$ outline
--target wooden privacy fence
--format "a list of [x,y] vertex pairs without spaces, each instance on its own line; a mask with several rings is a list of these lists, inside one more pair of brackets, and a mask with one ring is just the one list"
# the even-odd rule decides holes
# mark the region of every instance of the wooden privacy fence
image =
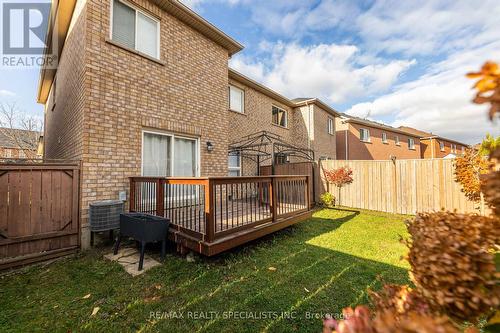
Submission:
[[[317,165],[313,162],[298,162],[296,163],[291,163],[279,164],[275,165],[275,175],[305,175],[309,176],[312,181],[310,188],[310,196],[313,205],[316,201],[319,193],[318,178],[314,175],[316,175]],[[260,176],[268,176],[272,175],[272,165],[260,166]]]
[[353,170],[354,183],[344,186],[340,191],[340,205],[350,207],[402,214],[415,214],[419,212],[430,212],[444,209],[464,213],[473,212],[480,213],[479,204],[469,201],[461,191],[461,185],[454,180],[454,162],[450,159],[429,159],[423,160],[371,161],[322,161],[320,175],[325,186],[338,200],[339,192],[335,185],[326,183],[323,172],[324,169],[335,169],[346,166]]
[[0,164],[0,270],[65,255],[74,252],[79,248],[80,235],[79,220],[79,191],[80,171],[79,164]]

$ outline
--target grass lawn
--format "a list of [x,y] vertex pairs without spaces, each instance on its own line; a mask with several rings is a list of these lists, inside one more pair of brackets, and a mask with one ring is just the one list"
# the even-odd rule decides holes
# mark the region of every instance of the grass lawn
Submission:
[[[339,314],[343,308],[367,302],[367,288],[378,289],[382,284],[381,279],[388,283],[408,283],[407,264],[399,258],[405,253],[405,247],[399,243],[399,235],[405,236],[404,216],[356,210],[320,210],[311,219],[211,259],[199,257],[193,263],[171,252],[164,265],[157,267],[138,277],[132,278],[117,264],[108,261],[101,256],[111,248],[93,250],[72,258],[65,259],[43,267],[31,267],[17,274],[0,277],[0,326],[2,332],[30,332],[39,331],[62,332],[74,331],[111,332],[139,331],[146,332],[283,332],[287,331],[320,332],[322,326],[321,313]],[[90,316],[95,307],[101,308],[95,316]]]

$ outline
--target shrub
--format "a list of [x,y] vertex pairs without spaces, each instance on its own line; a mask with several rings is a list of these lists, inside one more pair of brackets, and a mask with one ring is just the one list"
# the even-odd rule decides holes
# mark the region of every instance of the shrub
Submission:
[[324,192],[320,197],[320,201],[323,207],[331,207],[335,206],[335,199],[334,195],[328,192]]
[[339,187],[349,184],[353,182],[353,176],[352,178],[353,173],[351,169],[347,167],[342,167],[337,169],[331,170],[326,170],[324,171],[325,177],[328,182],[333,184]]
[[495,215],[500,219],[500,147],[491,153],[490,157],[492,162],[490,172],[482,177],[482,182],[481,189],[484,194],[484,197],[487,202],[492,208]]
[[412,312],[403,317],[396,317],[392,311],[384,311],[377,313],[373,317],[369,309],[363,306],[359,306],[355,309],[349,308],[344,309],[343,314],[344,320],[338,321],[331,319],[325,319],[323,333],[329,333],[333,332],[340,333],[399,333],[403,332],[410,333],[459,333],[459,330],[452,324],[448,318],[440,316],[425,315]]
[[396,317],[402,317],[411,312],[417,313],[423,315],[427,315],[431,314],[430,308],[425,298],[419,294],[417,290],[413,289],[408,286],[392,285],[385,285],[380,292],[369,291],[370,298],[377,312],[393,311]]
[[500,286],[498,282],[500,275],[496,270],[494,254],[494,249],[500,242],[500,220],[481,216],[446,212],[429,213],[418,214],[414,220],[408,222],[408,228],[411,238],[407,243],[409,248],[408,260],[411,266],[411,279],[421,294],[433,309],[446,314],[455,319],[473,321],[486,314],[492,309],[500,305]]
[[455,178],[462,186],[462,190],[468,199],[472,201],[477,201],[480,199],[481,191],[481,176],[489,172],[490,162],[486,159],[478,152],[468,148],[463,156],[456,158],[455,163]]

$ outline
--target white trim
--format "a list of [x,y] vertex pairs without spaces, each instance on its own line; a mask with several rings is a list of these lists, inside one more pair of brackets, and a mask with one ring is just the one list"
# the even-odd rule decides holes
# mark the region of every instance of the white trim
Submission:
[[[285,109],[274,104],[271,104],[273,109],[273,107],[274,107],[284,112],[285,112],[286,116],[286,124],[285,126],[279,125],[281,124],[274,123],[274,118],[272,113],[271,112],[272,118],[272,124],[276,125],[277,126],[283,128],[287,128],[288,130],[289,126],[288,128],[289,123],[288,110],[285,110]],[[270,110],[272,111],[274,110]]]
[[[229,85],[229,110],[233,111],[238,113],[245,114],[245,90],[238,87],[234,85],[230,84]],[[231,88],[233,88],[237,91],[241,92],[241,106],[240,104],[241,111],[239,111],[235,109],[232,108],[231,103]]]
[[[139,12],[155,21],[157,24],[157,45],[156,56],[148,55],[160,60],[160,54],[161,54],[160,50],[161,46],[160,47],[161,36],[160,31],[161,27],[160,20],[156,17],[150,14],[144,10],[129,2],[124,0],[116,0],[125,5],[129,7],[135,11],[135,34],[134,47],[133,49],[139,52],[144,53],[141,51],[137,50],[137,41],[138,35],[137,31],[138,13]],[[110,34],[109,39],[116,42],[113,38],[113,28],[114,20],[113,14],[114,2],[115,0],[110,0]]]
[[[371,143],[371,134],[369,129],[365,128],[359,128],[359,137],[360,141],[368,143]],[[367,135],[367,139],[363,139],[362,136],[362,132],[365,131],[366,131]]]
[[[329,116],[327,118],[327,130],[328,134],[333,135],[335,134],[335,123],[333,118]],[[331,128],[330,126],[331,123]]]
[[144,134],[148,133],[158,135],[167,136],[171,138],[170,143],[170,171],[173,175],[174,171],[174,160],[175,156],[174,143],[175,138],[190,140],[195,142],[196,165],[195,176],[193,177],[200,177],[201,154],[200,145],[200,137],[193,137],[173,134],[173,133],[151,130],[147,130],[143,129],[141,135],[141,175],[144,176],[143,168],[144,156]]
[[[242,176],[242,157],[240,153],[239,152],[236,154],[229,154],[228,157],[228,175],[230,171],[236,171],[238,172],[238,176]],[[238,161],[239,166],[237,167],[233,167],[229,166],[229,156],[238,156]]]

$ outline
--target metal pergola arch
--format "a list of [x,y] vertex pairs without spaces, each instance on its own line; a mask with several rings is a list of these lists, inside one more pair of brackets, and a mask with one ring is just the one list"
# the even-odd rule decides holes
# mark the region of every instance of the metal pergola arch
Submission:
[[272,175],[276,174],[275,173],[276,157],[283,156],[287,156],[299,158],[312,163],[315,159],[313,150],[296,146],[285,141],[279,135],[265,131],[260,131],[243,137],[239,140],[229,145],[228,154],[233,154],[237,153],[243,158],[249,159],[253,161],[257,164],[258,175],[260,175],[260,167],[262,163],[270,160],[272,169]]

